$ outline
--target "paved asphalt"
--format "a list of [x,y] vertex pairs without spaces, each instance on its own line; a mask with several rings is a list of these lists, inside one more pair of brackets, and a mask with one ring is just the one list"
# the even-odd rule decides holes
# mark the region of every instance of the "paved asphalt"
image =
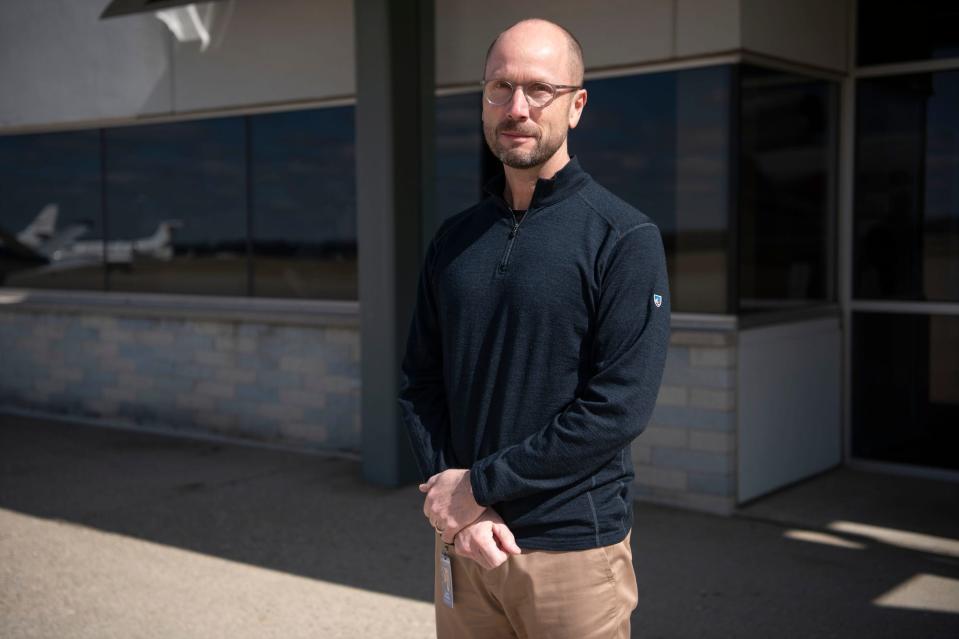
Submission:
[[[95,427],[73,423],[0,415],[0,638],[94,638],[423,638],[432,636],[432,532],[420,514],[421,497],[414,486],[389,490],[364,483],[357,461]],[[836,469],[755,502],[728,518],[638,503],[632,540],[641,601],[633,619],[633,636],[646,639],[725,638],[834,638],[959,639],[959,484],[865,473]]]

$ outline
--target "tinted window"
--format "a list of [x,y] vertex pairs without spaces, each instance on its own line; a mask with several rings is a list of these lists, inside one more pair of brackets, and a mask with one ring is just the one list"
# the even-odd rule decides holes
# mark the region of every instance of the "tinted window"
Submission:
[[244,295],[246,291],[246,226],[244,128],[243,118],[234,117],[155,125],[122,127],[105,130],[109,288],[118,291]]
[[435,103],[436,116],[435,123],[436,145],[435,149],[436,203],[438,219],[443,220],[476,204],[481,197],[482,177],[482,157],[485,147],[481,125],[482,97],[478,91],[464,94],[437,97]]
[[662,231],[667,257],[674,311],[691,312],[728,312],[728,249],[732,67],[711,67],[673,72],[593,80],[587,81],[588,103],[578,127],[570,135],[570,152],[578,155],[584,168],[605,187],[651,217]]
[[74,132],[0,137],[0,286],[82,289],[102,289],[104,285],[102,253],[103,230],[101,204],[99,130]]
[[867,65],[925,60],[940,58],[959,57],[959,4],[954,0],[916,0],[906,3],[896,0],[861,0],[858,5],[857,61],[859,65]]
[[836,187],[838,92],[834,83],[744,65],[741,69],[739,182],[739,312],[748,313],[834,300],[833,286],[835,269]]
[[854,295],[859,298],[943,301],[959,301],[959,70],[941,73],[862,79],[857,86],[857,133],[854,232]]
[[852,455],[862,458],[952,469],[959,469],[959,385],[959,356],[959,316],[941,316],[856,313],[853,317],[852,372]]
[[255,116],[251,118],[252,143],[254,292],[258,296],[339,299],[357,299],[357,246],[353,107],[336,107]]

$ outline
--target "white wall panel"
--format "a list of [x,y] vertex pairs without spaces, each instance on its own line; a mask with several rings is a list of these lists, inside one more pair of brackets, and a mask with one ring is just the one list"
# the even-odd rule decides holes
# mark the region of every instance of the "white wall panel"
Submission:
[[840,380],[840,330],[838,318],[828,318],[790,324],[768,326],[740,331],[739,337],[739,371],[737,404],[739,413],[739,453],[738,501],[748,500],[841,463]]
[[173,56],[175,105],[177,111],[231,107],[348,95],[355,93],[353,13],[351,0],[228,0],[211,5],[216,10],[211,26],[212,41],[204,52],[198,43],[176,43]]
[[437,0],[436,5],[436,78],[439,85],[462,84],[481,81],[486,50],[495,36],[514,22],[525,18],[538,17],[555,21],[572,31],[583,45],[587,68],[607,67],[667,59],[673,55],[674,28],[672,0],[617,0],[589,3],[578,0],[532,0],[525,2],[498,0],[475,2],[468,0]]
[[844,72],[846,68],[848,31],[849,0],[752,0],[742,0],[742,47],[747,50]]
[[168,72],[169,33],[165,26],[151,15],[139,15],[100,21],[99,16],[107,0],[74,0],[16,1],[4,0],[0,9],[0,128],[44,125],[139,116],[167,112],[171,109],[171,90]]
[[740,48],[740,0],[676,0],[676,56],[685,57],[734,50]]

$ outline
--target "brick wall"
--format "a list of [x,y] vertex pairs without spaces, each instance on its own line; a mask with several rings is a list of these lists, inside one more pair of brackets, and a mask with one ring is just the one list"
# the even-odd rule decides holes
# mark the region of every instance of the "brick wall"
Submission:
[[[168,430],[211,433],[319,450],[360,451],[360,387],[359,336],[356,327],[293,326],[251,322],[129,317],[76,313],[17,311],[0,312],[0,406],[55,413]],[[650,425],[633,443],[637,499],[726,514],[736,505],[736,332],[673,330],[662,387]]]
[[305,327],[251,323],[129,317],[87,314],[13,311],[0,313],[0,349],[4,359],[0,372],[0,405],[165,429],[199,431],[320,449],[358,451],[360,446],[359,376],[359,338],[357,329],[346,327]]
[[635,488],[638,499],[714,512],[729,513],[735,504],[736,484],[736,332],[674,330],[672,334],[663,381],[654,414],[646,430],[634,441],[632,451],[637,474]]

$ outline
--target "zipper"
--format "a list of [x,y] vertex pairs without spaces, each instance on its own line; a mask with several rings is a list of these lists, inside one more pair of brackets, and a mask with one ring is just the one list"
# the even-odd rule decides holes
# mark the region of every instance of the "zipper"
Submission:
[[509,209],[512,220],[512,227],[508,236],[508,240],[499,268],[500,273],[505,273],[508,265],[510,254],[521,224],[530,214],[530,210],[527,210],[522,219],[518,223],[512,210],[513,209]]

